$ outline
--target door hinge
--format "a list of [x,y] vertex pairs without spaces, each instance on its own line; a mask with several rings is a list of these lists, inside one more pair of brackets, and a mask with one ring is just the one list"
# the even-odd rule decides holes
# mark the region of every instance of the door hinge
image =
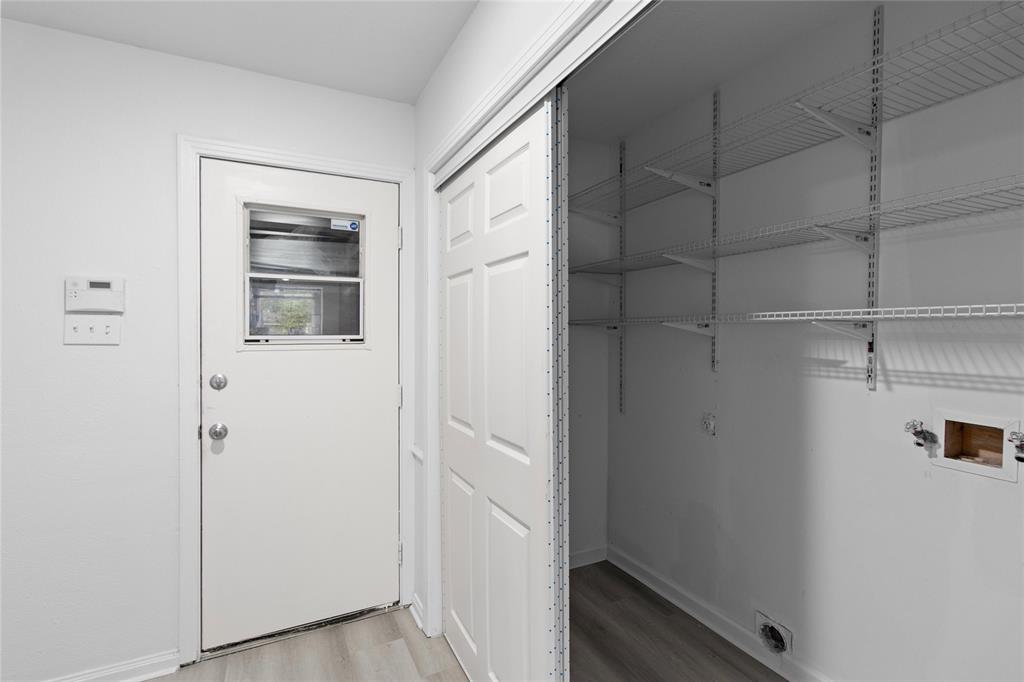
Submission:
[[400,383],[397,388],[397,404],[400,409],[403,407],[403,387]]
[[399,251],[403,248],[404,234],[403,228],[400,224],[397,229],[397,247]]
[[202,438],[202,425],[200,424],[197,428],[197,437],[200,441]]
[[401,542],[399,542],[398,545],[398,565],[401,566],[403,562],[403,546]]

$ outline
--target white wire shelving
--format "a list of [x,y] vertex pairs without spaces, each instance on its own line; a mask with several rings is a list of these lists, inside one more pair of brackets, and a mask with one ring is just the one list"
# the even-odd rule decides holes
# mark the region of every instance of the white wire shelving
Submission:
[[[867,141],[878,132],[869,126],[871,95],[880,88],[885,93],[881,115],[883,123],[978,91],[1024,75],[1024,2],[997,3],[906,45],[884,54],[879,63],[869,61],[840,75],[727,124],[721,127],[719,176],[727,176],[837,138],[844,134]],[[626,211],[695,186],[683,180],[712,177],[713,135],[708,133],[625,170]],[[569,196],[574,210],[613,214],[619,213],[620,180],[616,175]],[[880,62],[884,76],[879,84],[872,81],[872,74]],[[676,181],[665,177],[665,173],[676,174]],[[660,175],[648,168],[663,171]]]
[[998,304],[970,304],[960,305],[849,309],[831,309],[765,312],[727,313],[716,316],[709,315],[655,316],[633,317],[622,319],[587,319],[570,321],[572,325],[616,328],[623,326],[662,325],[682,327],[693,327],[695,331],[718,324],[810,322],[837,323],[865,323],[883,321],[924,321],[982,319],[1005,319],[1024,318],[1024,303],[1002,303]]
[[1024,208],[1024,175],[1013,175],[955,188],[893,200],[874,206],[866,206],[725,235],[716,241],[711,239],[697,240],[629,255],[623,258],[607,259],[570,268],[572,273],[615,274],[682,264],[700,266],[701,261],[833,239],[845,240],[855,245],[870,240],[869,220],[877,215],[881,231],[889,230],[981,216],[986,214]]

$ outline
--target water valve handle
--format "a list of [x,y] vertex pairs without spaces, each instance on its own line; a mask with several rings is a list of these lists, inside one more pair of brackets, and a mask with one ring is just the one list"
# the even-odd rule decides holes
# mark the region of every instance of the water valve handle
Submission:
[[932,446],[938,444],[938,438],[936,434],[928,430],[924,427],[924,423],[920,420],[915,419],[906,422],[904,428],[905,432],[909,432],[914,438],[914,444],[919,447]]
[[1016,449],[1015,458],[1017,461],[1024,462],[1024,432],[1014,431],[1009,434],[1008,441],[1014,445]]

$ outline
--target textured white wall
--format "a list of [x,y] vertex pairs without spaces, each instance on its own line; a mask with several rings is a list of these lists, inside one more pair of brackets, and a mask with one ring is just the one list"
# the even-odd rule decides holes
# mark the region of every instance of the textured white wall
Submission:
[[[45,679],[177,649],[178,574],[176,181],[178,133],[398,167],[413,166],[414,108],[5,20],[2,27],[3,241],[3,679]],[[83,272],[127,277],[127,306],[123,344],[114,348],[62,346],[63,277]]]
[[[620,417],[609,394],[609,545],[749,632],[756,608],[769,613],[795,631],[794,654],[803,665],[836,679],[1020,679],[1022,671],[1022,485],[934,467],[902,430],[906,419],[931,419],[934,407],[1024,418],[1024,322],[882,323],[878,392],[864,389],[864,344],[803,325],[725,326],[720,333],[721,371],[710,373],[708,339],[658,327],[629,329],[627,344],[627,413]],[[883,200],[1024,171],[1024,85],[1019,80],[886,125],[883,156]],[[1017,214],[884,236],[881,247],[881,305],[900,305],[1019,301],[1024,293],[1022,216]],[[867,204],[867,155],[850,141],[840,140],[722,180],[722,233]],[[842,247],[823,244],[725,259],[719,267],[722,312],[863,306],[865,301],[865,256]],[[828,29],[721,87],[725,122],[864,60],[869,55],[870,5],[859,23]],[[630,251],[708,236],[708,200],[689,192],[630,213]],[[630,275],[629,314],[707,312],[709,276],[683,267]],[[887,6],[887,46],[892,48],[978,8],[968,3],[906,3]],[[710,98],[671,114],[629,140],[634,164],[654,150],[710,129]],[[702,435],[698,421],[706,409],[718,414],[718,438]]]

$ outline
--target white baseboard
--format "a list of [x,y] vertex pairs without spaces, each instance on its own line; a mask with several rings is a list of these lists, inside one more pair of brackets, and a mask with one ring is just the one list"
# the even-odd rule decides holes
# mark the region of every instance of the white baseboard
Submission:
[[417,594],[413,593],[412,600],[409,606],[410,612],[413,617],[416,624],[421,630],[425,631],[424,622],[424,609],[422,601]]
[[140,682],[173,673],[179,668],[179,654],[177,650],[173,650],[118,663],[52,679],[47,682]]
[[570,570],[575,568],[602,561],[607,558],[607,546],[598,547],[570,552]]
[[773,654],[765,649],[754,630],[745,628],[708,603],[688,592],[672,581],[643,563],[634,559],[610,544],[607,550],[607,560],[621,569],[699,621],[719,635],[788,680],[805,680],[817,682],[830,682],[830,678],[789,655]]

